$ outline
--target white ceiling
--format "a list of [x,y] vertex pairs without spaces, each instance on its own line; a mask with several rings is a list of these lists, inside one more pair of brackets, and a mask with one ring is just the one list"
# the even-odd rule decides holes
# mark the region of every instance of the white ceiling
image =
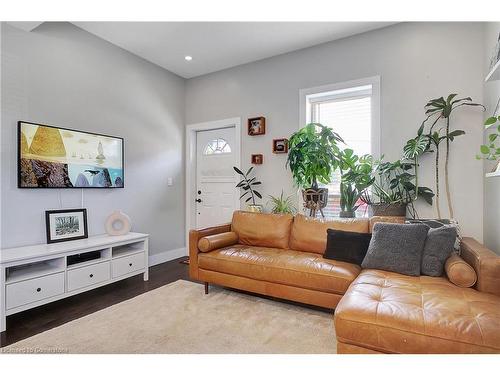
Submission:
[[[73,22],[79,27],[185,78],[190,78],[296,50],[390,25],[393,23],[373,22]],[[188,62],[183,58],[187,55],[193,56],[193,60]]]

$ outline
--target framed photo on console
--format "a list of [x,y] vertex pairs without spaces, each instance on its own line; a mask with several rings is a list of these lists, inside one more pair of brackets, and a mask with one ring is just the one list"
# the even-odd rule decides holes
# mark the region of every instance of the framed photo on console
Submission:
[[88,238],[87,215],[87,210],[83,208],[79,209],[50,210],[45,212],[47,244],[74,240]]

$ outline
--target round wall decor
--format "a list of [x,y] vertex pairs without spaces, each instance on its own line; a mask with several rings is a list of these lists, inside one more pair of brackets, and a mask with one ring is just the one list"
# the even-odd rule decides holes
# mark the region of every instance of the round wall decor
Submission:
[[117,210],[112,213],[106,220],[105,224],[106,234],[114,236],[120,235],[124,235],[130,232],[131,226],[131,222],[129,216],[121,211]]

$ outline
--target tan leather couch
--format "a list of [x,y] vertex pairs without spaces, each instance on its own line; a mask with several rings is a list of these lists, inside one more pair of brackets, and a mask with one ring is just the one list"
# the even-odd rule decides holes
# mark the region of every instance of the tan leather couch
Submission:
[[334,319],[338,345],[338,353],[500,353],[500,257],[471,238],[464,238],[461,245],[461,256],[476,270],[477,280],[473,288],[459,287],[453,284],[446,277],[431,277],[425,276],[415,277],[377,270],[363,270],[346,292],[336,309]]
[[326,228],[333,228],[365,233],[369,231],[370,224],[368,219],[346,219],[322,222],[301,216],[263,214],[235,211],[231,224],[200,230],[191,230],[190,235],[190,277],[205,282],[324,307],[335,308],[350,284],[354,281],[362,270],[358,265],[322,258],[326,245]]
[[339,353],[500,353],[500,258],[471,238],[464,238],[460,254],[477,272],[477,281],[474,288],[462,288],[453,284],[445,277],[412,277],[379,270],[363,270],[357,265],[322,258],[326,245],[326,228],[332,228],[365,233],[370,231],[374,222],[388,219],[342,219],[324,222],[300,216],[260,214],[236,211],[230,224],[190,232],[190,276],[194,279],[209,283],[329,308],[336,308],[334,317]]

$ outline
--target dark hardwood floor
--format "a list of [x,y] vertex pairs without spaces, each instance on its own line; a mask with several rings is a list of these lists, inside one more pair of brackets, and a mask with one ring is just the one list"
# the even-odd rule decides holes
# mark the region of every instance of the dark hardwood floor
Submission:
[[6,346],[18,341],[84,316],[170,283],[180,279],[189,280],[188,265],[179,262],[186,258],[180,258],[151,267],[149,274],[149,281],[144,282],[142,274],[80,294],[29,310],[12,315],[7,317],[7,330],[0,335],[0,347]]

